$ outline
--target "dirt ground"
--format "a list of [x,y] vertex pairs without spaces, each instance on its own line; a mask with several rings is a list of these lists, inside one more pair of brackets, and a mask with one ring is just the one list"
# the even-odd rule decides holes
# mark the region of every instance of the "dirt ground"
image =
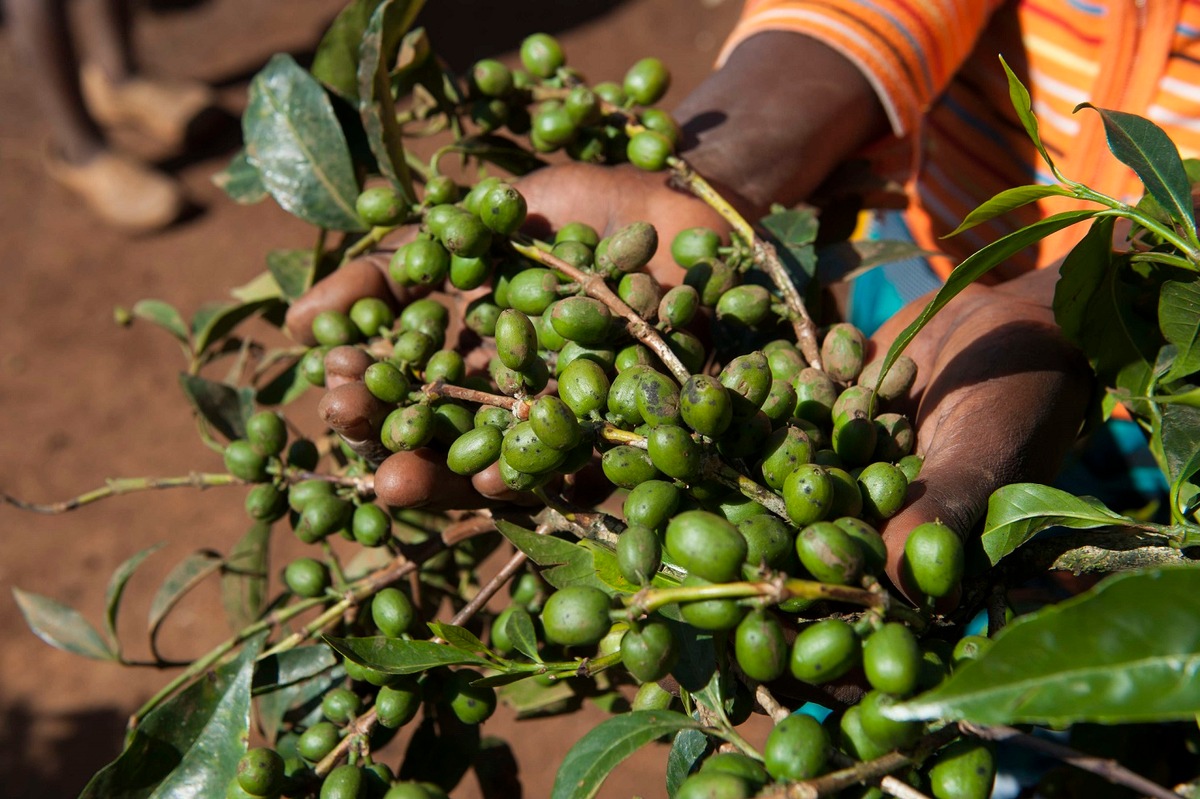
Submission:
[[[0,491],[36,502],[60,500],[97,487],[108,477],[177,475],[220,468],[219,458],[200,443],[175,378],[183,363],[172,339],[143,323],[124,330],[113,323],[113,309],[152,296],[168,301],[189,317],[199,305],[258,274],[272,248],[307,246],[311,231],[270,202],[247,208],[236,206],[209,182],[238,146],[236,127],[204,153],[150,153],[181,178],[199,210],[191,219],[157,236],[132,237],[98,226],[79,201],[45,177],[41,161],[47,132],[10,41],[0,34],[0,270],[5,279],[0,308]],[[119,630],[131,656],[146,657],[145,619],[152,595],[170,567],[201,546],[226,552],[246,529],[242,490],[188,490],[116,498],[61,516],[40,516],[0,505],[0,794],[10,799],[74,797],[94,771],[117,755],[126,716],[169,678],[169,674],[91,661],[50,648],[28,631],[11,596],[14,585],[70,604],[98,627],[103,621],[106,580],[119,563],[154,543],[167,545],[147,561],[129,585]],[[423,16],[435,44],[460,69],[483,55],[510,60],[522,35],[542,29],[559,33],[572,63],[594,80],[617,79],[635,59],[654,53],[670,62],[676,77],[667,108],[705,75],[738,10],[737,0],[524,0],[504,4],[477,0],[437,0]],[[288,51],[304,63],[342,0],[161,0],[139,7],[135,39],[146,67],[166,75],[196,77],[216,86],[231,120],[242,108],[247,81],[272,53]],[[595,711],[563,721],[515,723],[502,711],[484,730],[513,740],[530,797],[545,796],[562,753],[602,715]],[[205,585],[181,605],[162,639],[167,656],[189,659],[206,651],[228,634],[214,585]],[[605,790],[608,796],[662,796],[663,749],[636,758]],[[470,777],[454,795],[479,795]],[[124,136],[121,143],[146,153],[145,144]],[[299,403],[297,413],[311,413],[312,403]]]

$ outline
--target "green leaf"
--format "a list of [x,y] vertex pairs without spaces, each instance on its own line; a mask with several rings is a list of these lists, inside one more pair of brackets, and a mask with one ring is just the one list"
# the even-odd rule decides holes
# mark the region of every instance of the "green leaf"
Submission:
[[315,269],[313,253],[312,249],[277,249],[269,252],[266,258],[268,271],[273,275],[285,298],[293,300],[299,297],[313,285]]
[[249,281],[230,290],[230,294],[241,303],[253,303],[279,299],[283,296],[281,288],[271,272],[267,270],[260,273]]
[[667,760],[666,781],[668,796],[674,797],[683,781],[690,775],[696,764],[708,750],[708,737],[699,729],[685,729],[675,735]]
[[80,799],[207,799],[224,796],[229,783],[235,778],[238,762],[247,747],[251,698],[251,676],[265,634],[246,642],[235,660],[200,678],[150,713],[133,732],[125,749],[119,757],[96,774],[83,790]]
[[375,637],[339,638],[327,637],[323,639],[336,651],[357,663],[391,674],[412,674],[440,666],[461,665],[490,666],[490,661],[471,652],[446,645],[420,640],[403,640],[379,636]]
[[117,660],[117,653],[113,651],[91,624],[77,611],[50,598],[13,587],[13,596],[30,629],[46,643],[58,649],[98,660]]
[[1099,114],[1104,125],[1109,149],[1121,162],[1133,169],[1145,186],[1146,190],[1166,209],[1176,224],[1188,231],[1191,239],[1195,239],[1196,229],[1190,182],[1176,146],[1162,129],[1149,120],[1134,114],[1100,108],[1086,102],[1075,107],[1075,113],[1084,108],[1090,108]]
[[189,343],[189,334],[188,329],[182,317],[174,307],[163,301],[155,299],[145,299],[136,303],[131,310],[133,314],[164,329],[187,347]]
[[541,663],[542,659],[538,647],[537,635],[531,615],[524,608],[516,608],[509,616],[505,625],[505,631],[516,650],[525,655],[535,662]]
[[335,18],[319,43],[311,67],[311,74],[337,94],[352,102],[357,102],[358,94],[357,71],[358,67],[359,45],[371,17],[381,0],[352,0]]
[[1006,235],[981,249],[967,258],[954,268],[943,286],[917,318],[897,336],[887,353],[881,368],[881,380],[902,352],[934,315],[969,285],[1014,254],[1057,231],[1096,215],[1096,211],[1085,210],[1065,212],[1057,214]]
[[430,622],[427,626],[436,636],[440,637],[453,647],[467,651],[485,655],[490,653],[489,649],[475,634],[463,627],[446,623]]
[[1027,185],[1012,188],[1002,191],[970,212],[959,226],[941,238],[949,238],[987,221],[1049,196],[1072,196],[1071,192],[1057,185]]
[[557,680],[545,685],[534,679],[521,679],[520,681],[506,684],[498,689],[498,694],[501,700],[516,713],[518,719],[523,719],[557,714],[571,707],[577,696],[568,680]]
[[243,117],[243,131],[248,157],[261,173],[264,185],[281,207],[311,224],[336,230],[359,231],[366,227],[354,209],[359,189],[345,136],[338,124],[332,105],[318,82],[284,53],[273,57],[251,82],[247,107]]
[[267,606],[268,561],[271,523],[259,521],[253,524],[250,528],[234,546],[224,564],[221,577],[221,594],[227,617],[233,630],[237,631],[258,620]]
[[572,747],[561,764],[552,790],[551,799],[588,799],[596,795],[608,774],[622,761],[639,748],[664,735],[687,729],[700,729],[702,725],[685,715],[671,711],[633,711],[606,720],[592,729]]
[[394,60],[404,34],[408,31],[425,0],[386,0],[375,9],[359,45],[358,86],[359,109],[368,143],[381,172],[401,195],[411,201],[415,200],[411,177],[405,157],[402,131],[397,120],[390,75],[390,65]]
[[983,547],[993,565],[1043,530],[1052,527],[1066,527],[1076,529],[1088,529],[1118,525],[1133,524],[1134,520],[1110,510],[1097,500],[1089,497],[1077,497],[1065,491],[1034,483],[1009,484],[996,490],[989,499],[982,540]]
[[222,567],[223,561],[219,554],[212,551],[202,550],[189,555],[177,564],[167,576],[152,600],[148,616],[148,628],[151,648],[157,656],[156,641],[157,633],[166,617],[179,600],[198,584]]
[[106,599],[105,626],[111,648],[116,653],[120,654],[120,646],[116,628],[119,607],[124,590],[129,580],[145,558],[162,548],[165,544],[160,543],[142,550],[123,562],[114,572],[110,578],[106,591]]
[[1129,723],[1189,720],[1200,710],[1200,681],[1194,678],[1200,666],[1200,568],[1180,567],[1118,574],[1080,596],[1020,618],[1005,628],[982,658],[961,665],[946,682],[931,691],[892,708],[887,715],[900,719],[961,719],[984,724],[1025,723],[1063,725],[1080,722]]
[[1057,168],[1045,148],[1041,140],[1037,120],[1032,111],[1032,102],[1028,91],[1008,65],[1004,58],[1000,57],[1001,63],[1007,76],[1010,100],[1027,134],[1043,159],[1053,173],[1058,176]]
[[256,166],[250,161],[244,148],[239,150],[226,167],[212,176],[212,182],[236,203],[246,205],[256,204],[266,198],[267,192],[260,173]]
[[1169,281],[1163,284],[1159,299],[1158,315],[1160,328],[1166,340],[1177,347],[1175,361],[1165,377],[1167,381],[1184,378],[1200,369],[1200,279],[1195,278],[1187,282]]
[[253,689],[256,694],[265,693],[296,684],[315,677],[337,665],[338,659],[329,647],[322,645],[310,645],[282,651],[260,659],[256,664],[253,681]]
[[541,576],[553,586],[560,589],[572,585],[591,585],[612,594],[612,589],[596,577],[592,553],[579,545],[550,535],[539,535],[505,520],[496,520],[496,527],[511,543],[530,557],[533,562],[545,568]]
[[232,331],[239,323],[261,311],[272,302],[272,298],[232,303],[207,303],[198,309],[192,320],[193,352],[197,355],[204,353],[209,347]]
[[253,412],[254,390],[246,386],[239,389],[198,376],[180,373],[180,382],[183,392],[195,411],[210,425],[229,440],[245,438],[245,420],[248,415],[247,411]]
[[806,292],[816,273],[817,258],[814,243],[816,239],[818,223],[815,211],[810,208],[799,208],[775,212],[761,219],[759,223],[776,246],[779,258],[800,293]]
[[[344,684],[345,672],[341,665],[317,672],[312,676],[274,690],[265,688],[257,695],[257,710],[258,722],[268,742],[273,745],[282,729],[284,716],[291,714],[303,717],[307,713],[320,713],[321,698],[331,689]],[[337,660],[328,647],[321,645],[316,647],[325,651],[332,659]]]
[[1179,497],[1183,485],[1200,471],[1200,409],[1184,405],[1168,405],[1162,409],[1159,432],[1170,490],[1170,497],[1173,516],[1180,511]]

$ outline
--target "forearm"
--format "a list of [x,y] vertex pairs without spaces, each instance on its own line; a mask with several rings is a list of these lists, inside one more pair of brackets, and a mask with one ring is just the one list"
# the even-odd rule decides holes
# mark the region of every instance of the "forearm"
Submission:
[[889,131],[886,115],[871,85],[851,61],[816,39],[792,32],[766,32],[751,37],[736,48],[725,63],[680,104],[675,112],[685,129],[685,157],[704,177],[744,199],[747,212],[763,213],[773,201],[791,205],[802,200],[844,159]]

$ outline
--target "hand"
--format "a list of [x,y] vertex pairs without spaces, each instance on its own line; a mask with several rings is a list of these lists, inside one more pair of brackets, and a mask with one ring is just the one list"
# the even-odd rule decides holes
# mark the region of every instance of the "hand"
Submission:
[[[683,272],[670,257],[670,241],[683,229],[704,225],[723,232],[728,229],[719,216],[700,200],[667,185],[666,173],[649,173],[629,167],[608,168],[576,163],[542,169],[517,182],[530,208],[524,233],[549,240],[556,230],[572,220],[590,224],[603,237],[634,221],[653,221],[659,233],[659,249],[648,269],[667,287],[678,283]],[[376,491],[386,503],[397,507],[472,508],[495,502],[519,500],[523,497],[505,487],[494,465],[470,479],[451,473],[441,456],[425,450],[388,455],[379,442],[380,426],[389,409],[367,391],[361,380],[370,359],[357,348],[336,348],[326,357],[327,391],[319,406],[324,421],[359,453],[376,462],[386,460],[376,475]],[[313,317],[325,310],[348,312],[355,301],[366,296],[384,299],[396,310],[431,291],[426,287],[401,286],[390,278],[387,267],[393,252],[416,236],[416,226],[398,229],[373,252],[349,262],[315,286],[288,309],[285,327],[294,339],[309,346],[315,343],[311,330]],[[457,343],[470,368],[484,369],[490,353],[465,336],[460,340],[462,312],[467,302],[483,290],[464,294],[447,287],[447,293],[437,295],[452,312],[452,323],[447,337],[448,347]]]
[[[995,489],[1013,481],[1051,481],[1079,430],[1091,392],[1091,371],[1081,353],[1065,340],[1054,321],[1050,303],[1058,270],[1046,268],[995,287],[972,285],[940,311],[905,351],[918,365],[917,381],[900,409],[915,422],[918,453],[925,457],[919,477],[910,489],[910,503],[881,528],[889,553],[888,573],[894,584],[909,596],[916,596],[901,578],[900,562],[908,532],[921,523],[940,520],[966,538],[985,513],[988,498]],[[882,354],[896,336],[926,306],[928,296],[905,307],[872,338],[878,353]]]

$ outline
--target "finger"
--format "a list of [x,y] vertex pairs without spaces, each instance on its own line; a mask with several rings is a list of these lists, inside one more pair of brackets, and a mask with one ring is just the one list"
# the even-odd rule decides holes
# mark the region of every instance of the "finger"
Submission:
[[383,446],[379,434],[380,426],[391,408],[373,395],[361,381],[350,381],[333,388],[324,395],[318,405],[318,413],[327,426],[343,438],[352,449],[372,464],[377,464],[387,458],[389,451]]
[[366,370],[376,361],[373,357],[361,348],[347,345],[333,347],[326,355],[324,359],[325,375],[325,385],[328,391],[346,383],[362,381]]

